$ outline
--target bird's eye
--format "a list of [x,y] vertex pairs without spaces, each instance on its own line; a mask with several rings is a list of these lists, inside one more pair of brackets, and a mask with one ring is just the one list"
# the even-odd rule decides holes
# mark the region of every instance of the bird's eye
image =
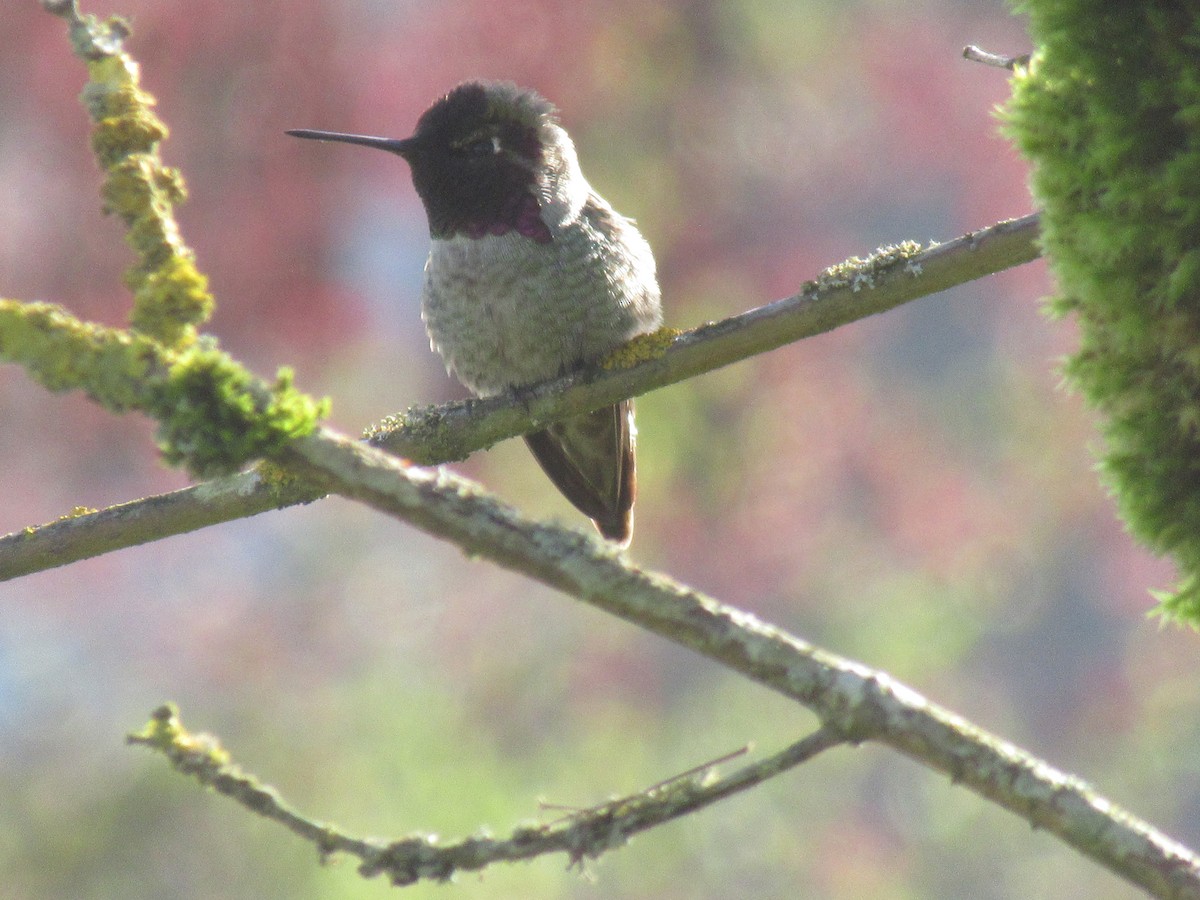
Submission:
[[472,141],[463,148],[467,154],[474,157],[481,157],[492,156],[498,154],[500,150],[500,142],[497,136],[492,136]]

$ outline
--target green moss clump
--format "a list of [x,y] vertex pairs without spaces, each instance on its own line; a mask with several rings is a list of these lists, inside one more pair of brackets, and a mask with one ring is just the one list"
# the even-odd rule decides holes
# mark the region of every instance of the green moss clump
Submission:
[[1105,418],[1102,470],[1130,531],[1154,551],[1174,557],[1183,580],[1162,611],[1200,625],[1200,8],[1194,4],[1123,4],[1118,10],[1100,0],[1030,0],[1024,4],[1038,49],[1027,69],[1016,72],[1013,97],[1005,113],[1008,131],[1033,165],[1032,190],[1043,208],[1043,246],[1059,286],[1050,307],[1055,314],[1076,313],[1081,327],[1081,345],[1064,367],[1068,379]]
[[328,410],[328,401],[315,401],[295,389],[291,370],[281,369],[273,386],[267,391],[249,373],[220,350],[197,345],[181,354],[165,379],[156,386],[155,396],[148,412],[159,420],[158,443],[168,463],[183,464],[200,477],[211,477],[236,471],[252,459],[270,456],[292,439],[311,433]]

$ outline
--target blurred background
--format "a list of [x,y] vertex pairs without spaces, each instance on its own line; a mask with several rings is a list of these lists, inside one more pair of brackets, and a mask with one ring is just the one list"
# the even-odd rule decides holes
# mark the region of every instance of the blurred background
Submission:
[[[193,197],[177,214],[220,303],[210,330],[263,375],[290,363],[303,389],[333,398],[333,425],[351,433],[395,410],[463,396],[427,347],[417,303],[428,233],[404,163],[380,153],[290,140],[282,131],[300,126],[405,137],[428,102],[465,77],[510,78],[555,100],[593,186],[638,223],[657,251],[669,325],[687,327],[791,294],[825,266],[903,239],[942,240],[1031,210],[1024,165],[998,133],[995,109],[1007,97],[1006,73],[961,60],[966,42],[1005,54],[1029,50],[1023,24],[999,0],[835,3],[798,0],[482,0],[96,1],[86,11],[129,15],[144,79],[173,133],[162,153],[184,171]],[[6,898],[384,897],[387,883],[360,881],[350,860],[320,867],[311,846],[169,772],[163,760],[122,743],[164,699],[179,701],[188,726],[217,733],[235,756],[307,813],[363,835],[504,833],[547,803],[586,806],[633,791],[747,743],[771,753],[815,727],[807,712],[685,651],[355,505],[332,498],[0,584],[0,869]],[[1147,618],[1151,589],[1169,587],[1174,572],[1131,544],[1093,472],[1094,422],[1056,375],[1074,329],[1039,312],[1050,280],[1038,262],[639,399],[641,496],[633,558],[833,650],[883,669],[937,701],[1077,775],[1188,844],[1200,845],[1199,638]],[[408,897],[1125,898],[1139,894],[1046,835],[891,751],[871,746],[833,752],[752,792],[641,837],[578,875],[558,856],[409,891]],[[85,69],[68,51],[64,25],[27,0],[8,9],[0,68],[0,295],[60,302],[78,314],[119,326],[130,305],[120,275],[131,260],[119,222],[101,216],[80,91]],[[0,533],[186,484],[157,461],[148,422],[95,409],[79,395],[48,396],[15,367],[0,367]],[[530,513],[585,527],[515,441],[454,467]]]

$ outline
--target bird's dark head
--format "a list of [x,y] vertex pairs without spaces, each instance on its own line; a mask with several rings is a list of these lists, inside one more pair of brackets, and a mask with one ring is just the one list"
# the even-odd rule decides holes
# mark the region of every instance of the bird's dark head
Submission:
[[571,141],[555,120],[553,105],[537,94],[509,83],[467,82],[452,89],[422,114],[412,137],[398,140],[304,130],[287,132],[296,136],[373,146],[399,155],[410,163],[414,185],[425,206],[432,236],[445,239],[456,234],[478,237],[515,231],[537,241],[548,242],[552,236],[547,222],[562,214],[558,207],[580,206],[588,188],[580,173]]

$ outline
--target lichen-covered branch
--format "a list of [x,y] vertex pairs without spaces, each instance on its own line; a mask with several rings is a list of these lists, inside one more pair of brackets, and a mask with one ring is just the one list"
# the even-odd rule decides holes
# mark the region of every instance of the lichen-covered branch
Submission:
[[325,493],[301,482],[276,467],[261,464],[248,472],[216,478],[179,490],[125,502],[99,510],[79,509],[43,525],[32,525],[0,538],[0,582],[122,549],[277,509],[320,499]]
[[[693,330],[653,335],[641,352],[621,359],[628,367],[597,368],[534,386],[517,398],[504,396],[412,409],[367,429],[370,441],[424,465],[452,461],[504,439],[543,427],[546,423],[667,385],[962,283],[1035,258],[1038,218],[1026,215],[910,254],[902,263],[885,266],[853,260],[832,268],[796,295]],[[85,516],[28,528],[0,538],[0,581],[118,549],[319,497],[322,492],[293,484],[281,491],[277,479],[242,475],[237,482],[215,481],[208,490],[203,485],[127,503]]]
[[186,197],[186,188],[178,170],[165,166],[159,154],[159,143],[169,135],[166,125],[153,113],[154,98],[140,88],[139,66],[122,47],[129,28],[119,17],[103,22],[81,15],[75,1],[49,0],[43,6],[68,21],[73,51],[87,63],[89,79],[81,98],[93,121],[92,148],[106,177],[102,191],[106,211],[119,215],[127,225],[127,240],[137,254],[137,262],[126,274],[126,282],[135,294],[130,328],[170,348],[185,347],[197,339],[196,328],[210,317],[214,306],[205,277],[195,268],[192,251],[182,242],[172,206]]
[[180,721],[177,709],[169,704],[155,711],[145,729],[128,736],[129,743],[147,746],[164,754],[176,770],[196,778],[201,784],[231,798],[258,815],[276,821],[315,845],[322,859],[338,852],[358,857],[363,877],[387,876],[394,885],[408,885],[423,880],[446,881],[461,872],[476,871],[494,863],[525,860],[555,852],[567,853],[573,865],[624,845],[635,834],[673,820],[773,777],[844,741],[829,729],[821,729],[781,752],[721,778],[715,778],[715,762],[637,793],[577,812],[546,825],[519,827],[506,838],[472,837],[444,844],[432,835],[411,836],[390,842],[354,837],[336,826],[307,819],[284,802],[276,792],[236,765],[212,735],[188,733]]
[[274,386],[262,382],[206,340],[173,350],[138,332],[115,329],[79,320],[57,306],[0,299],[0,361],[18,362],[41,384],[53,392],[79,388],[111,411],[141,410],[159,421],[158,442],[168,462],[185,464],[197,475],[218,475],[272,453],[292,438],[311,432],[327,407],[294,389],[288,369],[281,370]]
[[367,430],[367,438],[374,444],[423,464],[465,458],[470,452],[539,427],[549,421],[598,408],[732,364],[984,276],[1037,259],[1038,215],[1033,214],[996,224],[945,243],[922,247],[912,242],[881,249],[865,259],[853,258],[827,269],[793,296],[688,331],[650,334],[635,341],[609,364],[524,389],[517,404],[508,397],[478,399],[414,410],[387,419]]
[[893,747],[1052,834],[1116,874],[1156,896],[1200,898],[1200,859],[1190,850],[1100,796],[1091,787],[934,704],[889,676],[828,652],[662,575],[632,567],[614,547],[583,533],[534,522],[464,480],[443,471],[412,467],[381,451],[323,429],[288,446],[280,461],[314,482],[451,541],[467,552],[528,576],[714,660],[812,709],[830,731],[851,742],[875,741]]
[[138,256],[126,279],[135,294],[129,331],[84,322],[55,306],[0,299],[0,361],[17,362],[49,390],[81,389],[112,411],[140,409],[159,421],[158,440],[166,460],[203,477],[226,474],[270,453],[297,435],[310,433],[329,406],[294,389],[290,370],[281,369],[273,385],[261,381],[217,348],[214,338],[199,339],[195,329],[211,312],[212,300],[174,221],[173,204],[185,195],[180,173],[163,165],[157,148],[167,129],[152,112],[153,98],[138,86],[138,66],[122,47],[129,30],[119,18],[103,23],[81,15],[75,3],[52,0],[45,7],[68,21],[73,50],[87,65],[89,80],[81,96],[95,124],[91,145],[106,177],[102,191],[106,210],[119,214],[127,226],[127,238]]

